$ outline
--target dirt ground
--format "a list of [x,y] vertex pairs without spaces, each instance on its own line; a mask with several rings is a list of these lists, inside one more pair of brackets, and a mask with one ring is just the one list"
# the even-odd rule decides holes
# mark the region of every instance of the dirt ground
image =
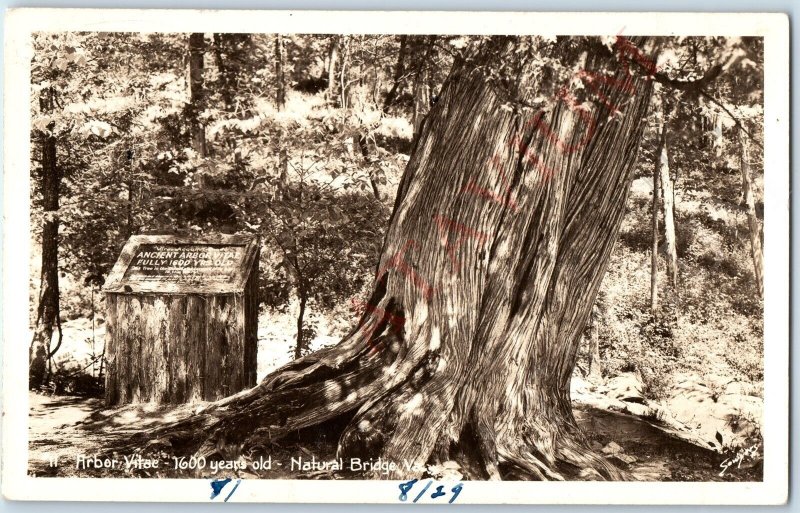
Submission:
[[[76,469],[77,455],[91,456],[99,453],[101,447],[117,439],[128,437],[167,417],[180,415],[187,407],[169,410],[148,405],[129,406],[116,409],[104,409],[101,399],[63,396],[52,396],[30,393],[30,412],[29,475],[45,477],[94,477],[103,476],[126,477],[193,477],[214,478],[233,475],[238,478],[280,479],[293,478],[307,479],[346,478],[346,474],[322,470],[290,471],[287,466],[291,458],[303,457],[307,462],[313,455],[318,461],[334,460],[336,439],[327,440],[323,437],[296,437],[244,457],[248,464],[246,469],[227,469],[177,470],[173,467],[154,469]],[[758,481],[762,479],[762,464],[746,457],[725,469],[719,465],[736,454],[724,454],[695,445],[668,433],[662,428],[635,416],[600,409],[587,405],[575,404],[576,418],[589,437],[593,447],[604,453],[618,465],[627,470],[635,480],[652,481]],[[257,471],[252,469],[252,462],[260,459],[265,462],[270,456],[273,463],[271,470]],[[56,466],[49,465],[55,458],[59,459]]]

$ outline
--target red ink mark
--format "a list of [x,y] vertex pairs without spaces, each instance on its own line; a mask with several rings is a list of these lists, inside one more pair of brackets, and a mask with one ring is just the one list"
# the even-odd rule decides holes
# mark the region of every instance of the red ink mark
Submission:
[[489,160],[489,165],[494,167],[500,174],[502,184],[505,186],[505,194],[499,194],[487,188],[479,186],[474,178],[470,178],[467,185],[463,188],[461,192],[467,192],[493,200],[503,205],[511,207],[513,210],[518,211],[519,207],[515,200],[511,197],[512,195],[508,181],[505,174],[502,169],[502,159],[498,154],[494,154]]
[[[542,158],[525,143],[519,133],[534,126],[534,132],[541,131],[563,153],[572,153],[588,144],[595,132],[598,120],[581,106],[566,86],[561,86],[554,98],[565,103],[571,111],[581,116],[588,125],[585,136],[577,143],[569,144],[561,139],[543,119],[545,112],[539,111],[505,144],[522,156],[523,162],[532,163],[544,179],[552,177],[556,171],[544,163]],[[635,90],[631,76],[628,61],[633,57],[652,77],[657,68],[654,62],[645,56],[638,48],[618,33],[614,43],[615,52],[621,61],[625,75],[624,80],[585,70],[578,71],[575,77],[584,82],[612,113],[621,110],[600,89],[604,86],[632,95]],[[454,269],[457,265],[456,251],[467,238],[475,238],[481,246],[488,240],[488,235],[437,213],[433,218],[439,229],[440,234],[445,233],[445,247]],[[461,191],[485,197],[519,211],[518,203],[512,198],[511,188],[503,168],[503,157],[496,152],[488,161],[490,169],[499,172],[504,193],[500,194],[478,185],[473,177]],[[412,281],[415,286],[421,289],[425,298],[430,300],[435,289],[420,276],[404,258],[404,254],[411,246],[420,247],[414,240],[408,240],[402,248],[390,258],[377,274],[378,278],[391,268],[396,268]],[[380,319],[366,336],[372,353],[372,336],[377,326],[384,321],[389,321],[393,331],[400,331],[406,319],[388,313],[384,310],[365,303],[364,307],[371,314],[380,315]],[[452,245],[448,243],[450,231],[455,231],[459,236]]]
[[[457,266],[457,260],[455,253],[460,245],[468,238],[475,238],[481,246],[489,239],[488,235],[483,232],[479,231],[440,215],[437,214],[433,217],[439,229],[440,235],[444,231],[445,239],[445,245],[454,270]],[[448,242],[450,231],[454,231],[459,235],[452,246]]]
[[628,65],[628,59],[624,58],[626,54],[633,57],[647,72],[651,76],[655,74],[657,70],[656,64],[642,53],[637,47],[626,38],[618,34],[614,45],[626,72],[630,75],[630,71]]
[[602,91],[600,86],[603,84],[610,86],[628,94],[632,94],[633,90],[633,82],[629,76],[624,80],[620,80],[614,77],[609,76],[586,70],[581,70],[575,75],[588,86],[606,107],[612,112],[620,110],[618,106],[611,101]]
[[[524,125],[523,130],[524,130],[535,124],[535,131],[542,131],[547,138],[563,153],[573,153],[587,144],[594,134],[596,126],[596,120],[591,114],[577,105],[577,101],[568,91],[564,86],[556,93],[556,98],[563,101],[569,106],[571,111],[576,113],[588,123],[587,133],[581,140],[574,144],[570,144],[561,139],[544,120],[544,112],[540,111],[528,122]],[[514,140],[519,140],[518,135]],[[519,149],[520,153],[525,152]],[[528,149],[526,144],[524,149]]]
[[378,271],[377,276],[379,277],[385,273],[389,268],[396,268],[412,280],[415,286],[423,290],[423,294],[426,299],[431,299],[434,289],[404,260],[403,256],[410,246],[420,247],[413,239],[409,239],[403,247],[388,260],[385,266]]

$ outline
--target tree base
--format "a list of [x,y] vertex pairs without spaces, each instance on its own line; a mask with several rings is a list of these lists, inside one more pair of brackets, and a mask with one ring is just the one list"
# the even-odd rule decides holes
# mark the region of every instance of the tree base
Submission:
[[[349,346],[346,339],[341,345],[300,359],[275,372],[256,387],[208,405],[202,411],[143,433],[131,441],[114,448],[114,452],[135,452],[152,455],[204,457],[208,460],[235,460],[244,455],[269,454],[274,446],[314,440],[337,447],[335,457],[370,459],[380,458],[397,462],[397,472],[343,472],[341,476],[306,475],[307,478],[341,477],[357,479],[406,479],[430,477],[430,466],[456,463],[464,479],[479,480],[626,480],[626,473],[590,448],[571,415],[547,415],[548,420],[518,422],[509,429],[496,429],[477,419],[466,422],[457,432],[453,424],[443,428],[431,450],[414,452],[420,441],[413,436],[396,440],[397,425],[407,405],[403,397],[423,393],[431,378],[424,379],[424,366],[419,367],[380,398],[370,401],[366,399],[374,389],[383,355],[365,347],[355,353],[367,363],[359,365],[352,362],[334,368],[325,364],[333,354],[339,354]],[[343,382],[361,382],[361,386],[334,397],[329,393]],[[426,419],[447,418],[441,414],[425,411],[419,417]],[[387,451],[391,447],[413,448],[396,456]],[[424,436],[433,431],[421,426],[417,432]]]

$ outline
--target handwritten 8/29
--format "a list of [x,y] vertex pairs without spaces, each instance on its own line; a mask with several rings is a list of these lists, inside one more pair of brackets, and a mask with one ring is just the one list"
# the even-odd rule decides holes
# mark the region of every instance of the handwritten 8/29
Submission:
[[[399,500],[404,502],[407,501],[409,492],[419,480],[417,479],[412,479],[412,480],[402,483],[399,486],[400,491]],[[446,485],[440,485],[436,484],[434,492],[430,494],[430,498],[435,499],[448,495],[448,492],[444,491]],[[417,503],[423,496],[430,489],[434,482],[433,480],[428,480],[424,487],[420,490],[413,500],[412,503]],[[448,503],[453,503],[459,495],[463,487],[463,483],[459,483],[450,489],[451,496],[448,501]]]

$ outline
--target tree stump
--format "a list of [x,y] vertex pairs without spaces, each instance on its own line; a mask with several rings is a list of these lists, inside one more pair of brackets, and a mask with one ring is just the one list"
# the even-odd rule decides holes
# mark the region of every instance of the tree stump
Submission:
[[168,235],[138,235],[130,237],[103,287],[106,303],[106,404],[111,405],[144,402],[172,404],[216,400],[255,385],[256,381],[258,294],[258,241],[253,237],[224,235],[197,238]]

